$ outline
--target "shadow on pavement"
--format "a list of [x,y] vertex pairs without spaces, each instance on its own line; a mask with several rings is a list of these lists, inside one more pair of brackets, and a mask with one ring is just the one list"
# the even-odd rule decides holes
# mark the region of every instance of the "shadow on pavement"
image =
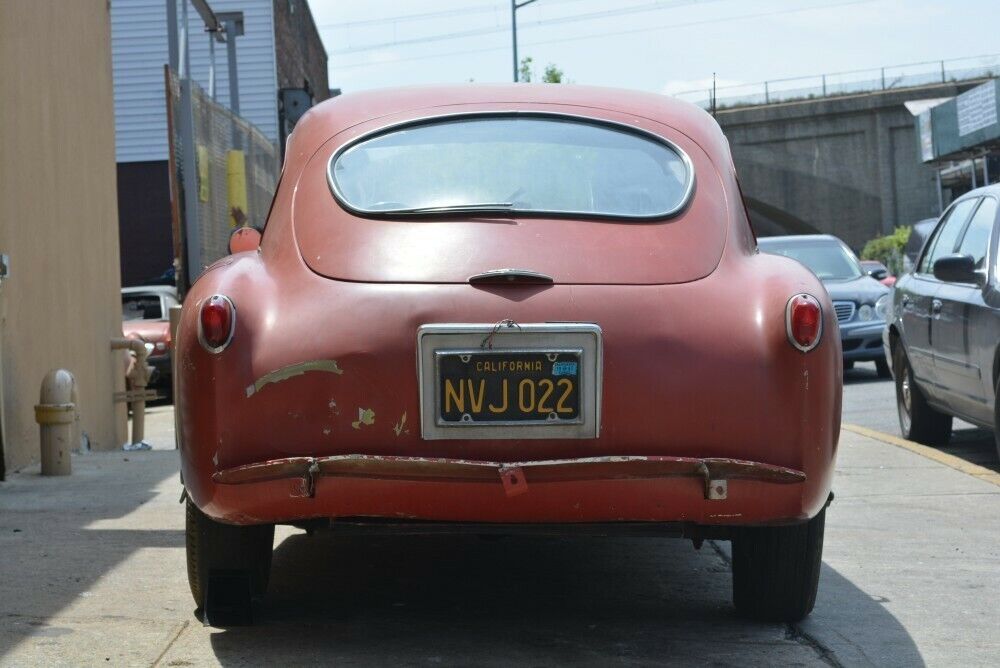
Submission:
[[892,388],[893,378],[880,378],[875,369],[874,363],[860,363],[855,363],[853,368],[844,370],[843,375],[843,381],[844,385],[848,385],[874,383],[886,383],[888,387]]
[[[873,363],[857,363],[853,368],[844,371],[845,398],[844,403],[844,423],[856,423],[895,436],[901,436],[896,420],[896,399],[894,382],[891,378],[885,379],[878,377]],[[949,444],[937,449],[983,467],[1000,472],[1000,460],[992,432],[956,419]],[[867,414],[875,406],[883,411],[877,422],[873,422],[871,415]],[[882,418],[888,414],[888,421]]]
[[[125,609],[91,597],[91,589],[123,563],[144,549],[155,559],[160,550],[146,548],[176,548],[184,545],[184,531],[158,528],[128,516],[158,495],[154,489],[167,479],[177,477],[177,456],[172,453],[96,453],[73,459],[73,476],[59,478],[43,477],[36,472],[21,472],[0,484],[0,644],[0,664],[5,665],[4,657],[23,641],[31,638],[36,646],[57,645],[52,637],[75,632],[51,623],[51,618],[82,601],[106,610],[107,624],[114,626],[116,617],[132,614],[150,602],[137,595]],[[139,563],[140,572],[123,586],[137,592],[149,591],[165,578],[155,564]],[[121,600],[131,600],[124,588]]]
[[[738,618],[731,604],[729,566],[709,542],[697,553],[686,540],[657,539],[509,537],[490,542],[474,536],[395,537],[337,536],[328,531],[312,536],[293,534],[276,547],[270,592],[258,611],[256,626],[216,631],[211,637],[212,649],[221,664],[300,662],[338,660],[368,664],[429,662],[456,665],[657,663],[661,662],[724,665],[823,664],[823,649],[799,629],[779,624],[754,624]],[[817,614],[830,606],[849,613],[840,634],[873,637],[879,646],[891,649],[892,664],[919,666],[923,661],[907,631],[878,603],[830,568],[824,568]]]

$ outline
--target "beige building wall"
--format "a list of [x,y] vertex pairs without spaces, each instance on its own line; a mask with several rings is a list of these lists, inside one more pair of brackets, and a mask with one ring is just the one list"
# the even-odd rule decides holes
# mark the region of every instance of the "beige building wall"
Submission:
[[114,365],[108,341],[121,333],[120,288],[109,5],[108,0],[0,0],[0,252],[10,256],[11,275],[0,283],[0,360],[4,458],[8,473],[39,459],[38,428],[33,419],[41,380],[48,369],[68,368],[77,378],[82,427],[95,449],[118,448],[125,441],[123,408],[112,403],[113,391],[123,388],[121,363]]

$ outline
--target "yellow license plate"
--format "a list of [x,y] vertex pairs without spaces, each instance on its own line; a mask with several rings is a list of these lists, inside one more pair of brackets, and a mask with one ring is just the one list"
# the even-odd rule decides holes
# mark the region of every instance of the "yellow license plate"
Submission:
[[526,351],[437,351],[438,394],[437,399],[439,424],[497,425],[502,424],[547,424],[554,425],[581,422],[581,385],[582,350],[532,350]]

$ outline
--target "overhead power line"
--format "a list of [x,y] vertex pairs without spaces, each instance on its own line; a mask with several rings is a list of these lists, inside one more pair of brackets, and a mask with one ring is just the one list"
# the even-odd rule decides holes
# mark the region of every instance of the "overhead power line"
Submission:
[[[824,9],[828,9],[877,2],[882,0],[847,0],[849,1],[756,13],[679,23],[666,24],[614,31],[595,32],[569,37],[534,41],[521,46],[534,46],[561,43],[591,39],[679,28],[695,27],[700,25],[725,23],[735,21],[770,17]],[[473,53],[481,53],[505,50],[510,46],[497,46],[470,49],[456,50],[416,56],[407,56],[406,62],[428,59],[440,58]],[[398,61],[336,64],[336,70],[352,69],[391,64]]]
[[[659,1],[615,9],[598,11],[541,20],[525,24],[525,27],[536,27],[592,20],[642,12],[658,11],[689,5],[724,1],[722,0],[675,0],[670,3]],[[448,33],[404,39],[333,50],[330,55],[341,55],[418,44],[456,39],[509,31],[508,26],[487,26]]]
[[[473,14],[495,13],[507,15],[510,6],[498,4],[490,5],[477,5],[447,10],[391,16],[318,25],[318,28],[326,30],[345,29],[376,25],[381,25],[448,17],[461,15],[466,16]],[[549,6],[554,5],[578,2],[589,0],[546,0],[545,4]]]

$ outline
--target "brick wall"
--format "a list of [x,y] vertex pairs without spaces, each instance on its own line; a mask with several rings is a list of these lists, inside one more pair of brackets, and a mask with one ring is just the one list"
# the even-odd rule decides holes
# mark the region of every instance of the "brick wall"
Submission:
[[274,0],[275,47],[276,51],[278,88],[303,88],[307,82],[312,91],[316,104],[330,97],[327,69],[327,56],[311,13],[307,0]]

